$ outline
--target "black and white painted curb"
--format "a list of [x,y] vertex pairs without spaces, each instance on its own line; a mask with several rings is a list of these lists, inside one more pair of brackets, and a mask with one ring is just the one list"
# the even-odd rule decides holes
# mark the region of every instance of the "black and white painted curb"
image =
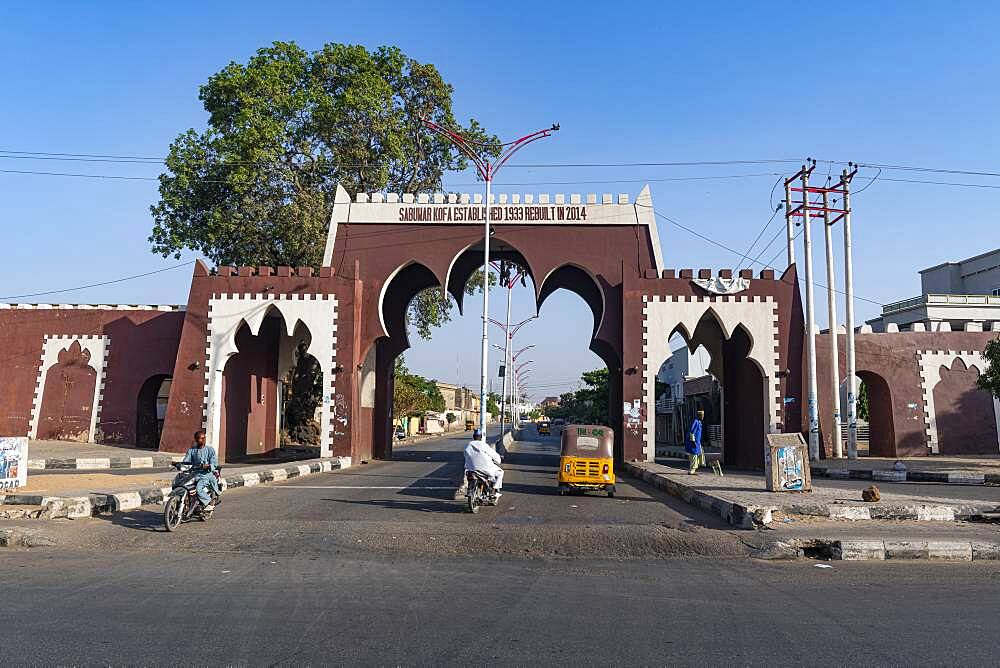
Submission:
[[[172,488],[167,487],[149,487],[126,492],[106,494],[94,494],[77,497],[57,497],[29,494],[12,494],[0,495],[0,505],[20,505],[39,506],[52,511],[48,516],[74,518],[90,516],[106,512],[116,512],[133,510],[147,504],[162,504],[170,493]],[[312,474],[344,469],[351,467],[351,457],[340,457],[309,462],[225,477],[222,481],[223,489],[250,487]]]
[[[869,480],[887,482],[927,482],[957,485],[1000,485],[1000,473],[979,473],[971,471],[956,471],[948,472],[925,470],[915,470],[897,471],[893,469],[882,469],[860,470],[817,465],[811,465],[811,472],[814,477],[823,477],[835,479]],[[682,448],[669,447],[656,449],[656,456],[677,459],[687,459]]]
[[168,468],[172,462],[183,460],[183,455],[155,455],[135,457],[113,457],[28,459],[28,471],[67,470],[89,471],[110,470]]
[[1000,542],[915,540],[888,539],[884,540],[857,539],[826,541],[831,559],[847,561],[923,560],[958,561],[993,561],[1000,560]]
[[814,476],[819,476],[835,479],[849,479],[868,480],[888,482],[928,482],[958,485],[993,485],[1000,484],[1000,474],[988,473],[984,474],[967,471],[949,472],[912,470],[900,471],[889,469],[857,470],[843,468],[816,466],[812,466],[811,471]]
[[991,517],[1000,510],[996,503],[972,503],[957,505],[933,504],[882,504],[865,506],[822,503],[804,503],[768,506],[743,504],[729,501],[687,485],[671,477],[654,472],[632,463],[625,463],[624,469],[627,473],[693,505],[722,518],[732,525],[741,528],[755,528],[770,525],[774,520],[774,513],[848,520],[958,521]]

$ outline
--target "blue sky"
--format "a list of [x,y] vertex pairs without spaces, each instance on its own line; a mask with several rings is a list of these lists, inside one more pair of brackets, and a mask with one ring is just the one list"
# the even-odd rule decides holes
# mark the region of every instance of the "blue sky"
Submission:
[[[455,89],[455,111],[460,118],[475,117],[502,138],[560,121],[561,133],[524,151],[522,162],[647,162],[805,158],[999,172],[997,97],[999,7],[994,3],[869,3],[802,10],[760,3],[496,3],[488,9],[469,3],[174,3],[24,3],[6,10],[0,34],[2,150],[161,156],[178,132],[205,125],[196,90],[213,72],[275,40],[293,40],[311,50],[329,41],[398,46],[417,60],[434,63]],[[4,265],[0,297],[100,282],[177,263],[149,254],[150,206],[157,198],[155,182],[0,173],[0,220]],[[856,289],[858,318],[873,317],[882,304],[919,293],[918,269],[995,248],[1000,190],[896,182],[894,178],[1000,185],[1000,178],[888,170],[855,200]],[[768,218],[772,175],[690,181],[662,179],[794,171],[789,165],[575,169],[508,168],[496,181],[500,192],[637,192],[648,179],[657,210],[740,252],[732,254],[661,221],[660,231],[667,267],[733,267]],[[581,372],[600,363],[586,348],[590,313],[576,296],[557,292],[519,337],[534,345],[536,395],[564,391]],[[477,384],[479,324],[473,310],[406,354],[409,367],[428,376]],[[181,269],[101,288],[19,301],[184,303],[190,270]],[[156,177],[155,166],[0,159],[0,169]],[[515,315],[532,315],[527,291],[515,293]],[[471,176],[456,174],[447,184],[472,183]],[[859,188],[875,173],[864,169]],[[814,253],[821,273],[822,247]]]

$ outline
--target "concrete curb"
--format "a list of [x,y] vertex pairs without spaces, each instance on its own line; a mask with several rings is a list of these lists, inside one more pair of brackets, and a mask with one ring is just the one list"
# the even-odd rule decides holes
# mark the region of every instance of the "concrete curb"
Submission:
[[755,528],[770,525],[773,521],[773,513],[778,512],[786,514],[849,520],[957,521],[990,516],[998,511],[996,504],[974,504],[951,505],[937,504],[874,505],[862,506],[821,503],[791,503],[779,506],[775,505],[764,506],[739,504],[696,489],[671,478],[645,469],[627,461],[624,466],[625,472],[695,506],[719,516],[732,525],[741,528]]
[[890,539],[883,540],[869,539],[819,540],[809,541],[812,549],[827,550],[830,559],[848,561],[926,560],[937,561],[1000,561],[1000,543],[977,541],[949,541]]
[[724,500],[682,484],[669,478],[644,469],[630,462],[625,462],[623,468],[626,473],[690,504],[723,518],[730,524],[739,528],[752,528],[768,524],[772,521],[771,514],[773,509],[742,505]]
[[56,541],[49,536],[35,529],[31,529],[20,527],[9,527],[7,528],[0,528],[0,547],[29,547],[48,546],[55,545]]
[[74,470],[89,471],[135,469],[168,468],[172,462],[182,460],[184,455],[166,455],[158,454],[138,457],[104,457],[28,459],[28,471]]
[[835,479],[851,479],[896,482],[930,482],[957,485],[993,485],[1000,484],[1000,474],[988,473],[984,474],[969,471],[945,472],[922,470],[915,470],[897,471],[890,469],[857,470],[845,468],[811,466],[813,475]]
[[[1000,485],[1000,473],[979,473],[972,471],[962,471],[944,472],[928,470],[918,470],[896,471],[892,469],[879,469],[863,470],[817,465],[811,465],[811,475],[835,479],[849,479],[891,482],[930,482],[957,485]],[[656,450],[656,457],[678,459],[687,459],[681,448],[660,448]]]
[[[125,492],[74,497],[56,497],[28,494],[14,494],[0,495],[0,505],[21,505],[42,506],[48,517],[66,517],[73,518],[86,517],[106,512],[118,512],[136,509],[145,504],[161,504],[169,495],[172,489],[168,486],[142,488]],[[254,486],[319,473],[350,468],[351,457],[318,460],[226,477],[222,481],[223,489]]]

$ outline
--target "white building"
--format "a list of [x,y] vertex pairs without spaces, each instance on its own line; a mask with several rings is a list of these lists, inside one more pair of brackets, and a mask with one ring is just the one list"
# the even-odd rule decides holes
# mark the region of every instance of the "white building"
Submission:
[[946,262],[920,271],[922,292],[919,296],[884,305],[881,316],[868,321],[874,332],[921,329],[928,331],[1000,331],[1000,249],[955,262]]

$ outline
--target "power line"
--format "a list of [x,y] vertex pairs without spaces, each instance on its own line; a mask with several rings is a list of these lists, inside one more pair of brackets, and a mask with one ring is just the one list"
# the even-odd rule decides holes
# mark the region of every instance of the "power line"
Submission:
[[[654,211],[655,215],[659,216],[674,225],[705,241],[725,250],[738,254],[738,251],[704,235],[703,235],[692,229],[659,212]],[[856,299],[874,304],[880,306],[884,304],[875,300],[869,299],[855,295]],[[814,281],[812,285],[827,290],[827,286]],[[766,264],[755,262],[757,264],[762,264],[766,268],[771,268],[770,263]],[[843,294],[843,292],[834,288],[834,291]]]
[[0,297],[0,300],[9,300],[63,293],[103,286],[119,283],[160,273],[191,265],[196,262],[193,260],[179,264],[164,268],[143,273],[111,280],[76,287],[32,293]]

